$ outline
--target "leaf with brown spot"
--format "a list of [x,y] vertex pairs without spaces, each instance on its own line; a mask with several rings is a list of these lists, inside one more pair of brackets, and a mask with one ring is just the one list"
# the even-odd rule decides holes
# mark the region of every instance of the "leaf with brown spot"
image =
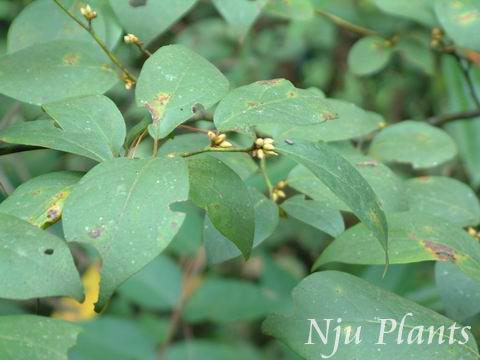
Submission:
[[82,96],[103,94],[118,82],[117,74],[112,68],[106,69],[104,64],[109,61],[105,54],[99,52],[98,47],[93,44],[69,40],[59,40],[46,43],[39,43],[0,58],[0,93],[18,100],[36,105],[41,105],[67,98],[73,98]]
[[427,251],[429,251],[433,253],[437,260],[442,261],[447,261],[456,262],[457,260],[457,256],[454,250],[450,247],[442,244],[438,244],[433,242],[429,240],[426,240],[421,242]]
[[477,0],[436,0],[434,3],[436,15],[446,32],[454,41],[457,45],[479,51],[480,49],[480,38],[479,34],[480,24],[480,2]]
[[331,111],[322,94],[316,91],[295,88],[290,81],[283,79],[259,81],[233,90],[223,99],[215,110],[214,119],[216,127],[221,131],[236,129],[246,131],[252,128],[264,129],[262,127],[274,126],[277,131],[288,129],[294,126],[320,124],[325,121],[320,114],[326,111]]
[[[62,39],[67,40],[78,41],[96,46],[96,51],[100,53],[102,51],[88,32],[77,24],[68,16],[64,12],[53,0],[38,0],[29,2],[11,24],[8,30],[7,41],[7,49],[9,54],[29,47],[35,45]],[[108,49],[112,50],[116,46],[121,35],[122,31],[113,14],[106,0],[61,0],[62,4],[66,7],[78,18],[83,18],[79,9],[87,3],[91,5],[97,13],[95,20],[94,28],[97,35],[106,44]]]
[[[425,261],[451,261],[462,271],[480,284],[480,243],[460,227],[448,222],[444,219],[435,217],[422,212],[414,212],[410,211],[388,215],[389,233],[389,252],[391,264],[401,264]],[[357,224],[341,235],[330,245],[326,249],[317,260],[314,267],[317,268],[325,264],[333,262],[340,262],[352,264],[383,264],[383,249],[373,241],[374,235],[362,224]]]
[[[187,200],[189,187],[186,161],[182,158],[159,157],[142,160],[122,158],[110,160],[99,164],[84,176],[67,200],[63,215],[64,232],[67,241],[84,243],[93,246],[99,253],[102,259],[100,295],[97,307],[102,308],[118,286],[149,263],[167,247],[177,232],[185,217],[183,213],[173,211],[170,205]],[[174,222],[180,225],[175,227],[170,226]]]
[[138,81],[136,91],[137,104],[148,109],[152,118],[152,124],[148,127],[150,135],[156,139],[162,138],[168,135],[179,125],[186,121],[195,114],[194,110],[200,103],[206,110],[214,105],[227,93],[229,86],[228,80],[215,66],[196,53],[181,45],[169,45],[161,48],[145,62]]
[[66,171],[49,173],[32,179],[22,184],[4,201],[0,205],[0,213],[3,213],[15,216],[32,224],[39,227],[44,227],[56,222],[61,218],[64,203],[75,185],[82,178],[82,173]]
[[74,264],[72,255],[68,246],[64,240],[11,215],[0,213],[0,271],[3,275],[0,279],[0,298],[9,299],[24,300],[42,297],[61,296],[71,296],[81,301],[83,295],[83,291],[80,281],[80,277]]

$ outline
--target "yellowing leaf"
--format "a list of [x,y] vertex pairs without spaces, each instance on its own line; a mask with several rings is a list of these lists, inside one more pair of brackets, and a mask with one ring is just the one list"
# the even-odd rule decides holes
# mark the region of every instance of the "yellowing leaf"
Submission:
[[68,297],[60,299],[60,309],[52,314],[52,317],[70,321],[81,321],[90,319],[98,315],[94,309],[94,304],[97,302],[99,294],[100,272],[100,263],[98,262],[89,267],[83,275],[81,280],[85,290],[85,300],[81,303],[72,298]]

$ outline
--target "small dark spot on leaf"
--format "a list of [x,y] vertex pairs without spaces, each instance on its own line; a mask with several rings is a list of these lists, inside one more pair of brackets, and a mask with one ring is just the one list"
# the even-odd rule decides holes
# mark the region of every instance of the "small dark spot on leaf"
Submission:
[[138,7],[145,6],[147,4],[147,0],[129,0],[129,3],[131,7]]
[[424,244],[425,248],[429,251],[434,253],[437,259],[441,261],[450,261],[455,262],[457,259],[454,249],[442,244],[435,243],[431,241],[425,239]]
[[80,57],[79,55],[75,54],[66,54],[64,57],[64,61],[66,64],[73,65],[77,63]]
[[288,97],[291,98],[297,97],[298,95],[297,93],[293,91],[289,91],[287,94]]
[[54,250],[52,249],[46,249],[44,252],[45,255],[52,255],[54,254]]
[[259,103],[255,101],[247,101],[247,107],[249,108],[253,108],[259,106]]
[[98,227],[91,229],[88,234],[91,238],[96,239],[101,236],[103,232],[103,228],[99,227]]
[[196,103],[192,108],[192,112],[194,113],[201,112],[205,112],[205,109],[203,105],[199,103]]
[[51,221],[52,221],[58,218],[60,214],[58,210],[59,209],[49,209],[47,213],[47,218]]
[[322,113],[322,118],[326,121],[334,120],[338,118],[338,115],[334,113],[327,111],[326,111]]

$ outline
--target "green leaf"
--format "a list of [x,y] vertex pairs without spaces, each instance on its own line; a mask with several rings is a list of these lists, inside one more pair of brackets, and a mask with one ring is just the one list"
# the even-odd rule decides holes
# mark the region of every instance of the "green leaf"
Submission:
[[24,221],[10,215],[0,214],[0,262],[0,269],[3,276],[1,281],[0,292],[0,298],[13,299],[30,299],[39,297],[60,296],[71,296],[81,300],[83,296],[83,291],[79,276],[74,264],[72,256],[68,247],[64,241]]
[[[291,316],[273,315],[267,318],[263,325],[264,332],[277,338],[305,359],[314,360],[329,356],[334,352],[335,336],[340,335],[338,351],[331,358],[338,359],[405,359],[410,358],[448,360],[454,359],[475,360],[478,355],[477,346],[471,332],[464,331],[468,338],[464,339],[457,325],[457,330],[451,337],[456,341],[449,345],[448,335],[440,335],[440,331],[436,332],[431,343],[427,342],[429,333],[428,328],[432,325],[435,330],[443,326],[448,334],[447,328],[455,324],[450,319],[392,293],[376,287],[365,281],[348,274],[334,271],[315,273],[307,277],[293,291],[295,310]],[[309,340],[310,325],[313,321],[308,319],[313,319],[327,339],[325,345],[312,325],[311,345],[306,345]],[[382,343],[380,336],[382,329],[381,319],[385,319],[385,332],[390,330],[394,320],[397,327],[390,333],[386,333]],[[352,340],[359,326],[361,343],[357,344]],[[400,322],[409,312],[413,316],[407,316],[400,334]],[[344,339],[351,335],[352,342],[344,346]],[[418,344],[417,336],[424,338],[422,344]],[[342,331],[335,330],[338,325]],[[409,344],[408,337],[414,343]],[[330,324],[326,319],[333,319]],[[341,318],[341,323],[336,322]],[[329,330],[327,323],[331,325]]]
[[385,39],[375,36],[368,36],[357,41],[351,49],[348,55],[348,62],[349,68],[354,74],[362,76],[374,74],[382,70],[389,62],[393,53],[393,48],[387,45]]
[[115,288],[150,262],[166,248],[180,227],[185,215],[171,210],[172,203],[184,201],[188,199],[188,177],[187,166],[182,158],[160,158],[145,160],[135,160],[123,158],[104,162],[98,165],[81,180],[67,200],[64,210],[63,219],[64,230],[67,240],[88,244],[96,248],[102,257],[101,286],[98,307],[103,307]]
[[[279,213],[277,205],[253,188],[249,188],[251,199],[254,204],[255,216],[255,231],[253,243],[253,249],[258,246],[273,233],[277,226],[279,221]],[[207,258],[210,263],[220,263],[242,255],[238,248],[218,231],[207,216],[205,219],[204,234],[204,238]]]
[[111,100],[102,95],[69,99],[43,105],[45,111],[54,120],[40,120],[15,123],[0,133],[0,140],[11,143],[40,146],[77,154],[99,161],[108,160],[121,153],[126,131],[122,114]]
[[460,46],[476,50],[480,50],[480,39],[478,35],[478,30],[480,26],[480,3],[476,0],[435,0],[435,12],[442,26],[455,43]]
[[278,152],[293,159],[307,168],[318,178],[339,198],[354,212],[356,216],[370,228],[374,232],[375,236],[384,249],[387,254],[388,247],[387,224],[385,215],[380,205],[376,195],[369,184],[362,176],[349,162],[330,147],[323,143],[312,143],[304,141],[293,140],[286,143],[277,145]]
[[193,158],[188,161],[190,184],[190,199],[199,207],[205,209],[212,223],[218,231],[235,244],[245,257],[248,258],[252,248],[255,230],[255,217],[254,204],[250,197],[248,189],[244,183],[235,172],[219,160],[209,156],[201,156],[203,157]]
[[251,348],[246,346],[225,344],[220,342],[215,342],[207,340],[200,340],[196,339],[194,340],[177,342],[168,347],[163,358],[166,360],[177,360],[181,359],[198,360],[260,360],[264,360],[264,358]]
[[188,301],[183,314],[183,318],[190,323],[194,323],[204,321],[210,321],[218,323],[227,323],[257,319],[275,310],[275,307],[281,303],[274,293],[266,290],[257,285],[244,281],[229,279],[208,278],[199,289],[195,291]]
[[[48,0],[39,0],[31,3],[23,9],[21,13],[14,19],[9,29],[7,41],[8,54],[38,44],[61,39],[88,42],[97,46],[92,36],[69,17],[54,1]],[[106,6],[102,0],[89,0],[88,2],[97,13],[94,29],[97,34],[107,45],[109,49],[113,49],[119,39],[121,34],[121,30],[111,14],[111,9]],[[85,4],[82,0],[62,0],[62,4],[68,8],[77,18],[82,18],[79,8]]]
[[299,195],[290,198],[283,202],[281,206],[283,210],[285,210],[288,215],[316,228],[334,237],[340,235],[345,229],[343,218],[339,211],[337,210],[326,207],[325,204],[319,201],[311,200],[306,200],[303,195]]
[[291,0],[287,1],[283,0],[269,0],[264,10],[276,16],[287,18],[293,20],[306,20],[311,19],[314,15],[314,8],[310,0]]
[[155,345],[138,323],[130,320],[115,318],[108,315],[103,315],[95,320],[84,323],[76,345],[69,352],[68,360],[112,360],[155,359]]
[[323,95],[317,91],[298,89],[294,87],[290,81],[283,79],[275,79],[256,82],[233,90],[220,102],[214,113],[214,121],[216,126],[220,131],[235,130],[247,130],[252,127],[258,127],[263,125],[276,124],[284,126],[289,129],[293,126],[319,124],[335,116],[326,102]]
[[[344,156],[352,164],[371,186],[378,198],[380,204],[386,212],[395,212],[409,210],[403,183],[388,167],[370,158],[355,156]],[[288,177],[288,183],[291,187],[315,200],[322,202],[329,207],[343,211],[351,211],[351,209],[342,201],[317,177],[309,170],[300,164],[292,170]]]
[[374,0],[374,3],[383,11],[389,14],[413,20],[429,27],[437,26],[437,20],[435,16],[433,6],[436,0],[417,0],[413,2],[407,2],[395,0]]
[[437,262],[435,268],[435,274],[436,286],[445,306],[446,314],[453,319],[462,322],[480,312],[480,285],[462,272],[453,264],[449,262]]
[[179,301],[182,287],[182,274],[177,264],[167,256],[160,255],[141,270],[141,271],[134,275],[118,288],[118,293],[133,303],[138,305],[145,309],[164,310],[169,310],[174,308]]
[[137,7],[131,6],[128,1],[110,0],[110,3],[121,24],[128,33],[132,33],[139,37],[144,42],[148,44],[153,41],[156,37],[164,32],[169,28],[188,12],[198,0],[148,0],[145,5]]
[[383,129],[374,139],[369,150],[370,155],[384,161],[412,164],[413,168],[417,169],[435,167],[453,158],[457,153],[457,148],[451,137],[444,131],[422,122],[412,121],[403,121]]
[[161,48],[146,61],[141,71],[136,90],[136,98],[138,105],[146,107],[151,113],[153,124],[149,126],[150,135],[157,139],[165,137],[178,126],[194,115],[195,111],[194,106],[200,104],[207,109],[214,105],[227,93],[229,86],[228,80],[215,66],[199,55],[182,45],[169,45]]
[[222,16],[227,22],[242,39],[245,36],[257,18],[260,14],[262,9],[265,4],[265,0],[258,0],[254,1],[246,0],[229,1],[219,0],[213,0],[213,4]]
[[289,138],[294,138],[312,141],[336,141],[352,139],[367,135],[379,128],[379,123],[383,121],[381,117],[377,116],[373,113],[368,112],[350,103],[341,100],[331,99],[322,100],[330,110],[330,114],[324,113],[326,121],[317,124],[297,125],[286,126],[286,124],[270,124],[261,127],[261,130],[278,138],[282,139]]
[[[401,264],[425,261],[450,261],[454,263],[465,273],[480,284],[480,245],[476,239],[469,235],[462,229],[451,224],[440,218],[436,218],[423,213],[412,212],[390,214],[388,218],[389,230],[389,252],[391,264]],[[314,268],[332,262],[340,262],[354,264],[383,264],[383,248],[373,241],[374,237],[371,231],[364,224],[357,224],[338,237],[332,244],[328,246],[315,263]]]
[[37,227],[42,227],[57,222],[61,217],[64,203],[75,185],[81,178],[81,173],[66,171],[48,173],[32,179],[22,184],[4,201],[0,205],[0,213],[11,215],[19,218]]
[[68,360],[67,352],[75,343],[80,330],[78,326],[64,321],[51,319],[44,317],[29,315],[18,315],[14,316],[4,316],[0,317],[0,358],[7,360],[21,360],[25,359],[46,360]]
[[476,225],[480,224],[480,204],[474,192],[465,184],[457,180],[446,177],[434,176],[426,176],[408,180],[405,184],[406,188],[406,192],[411,210],[433,215],[433,216],[445,218],[448,222],[459,226]]
[[431,51],[431,46],[429,42],[432,39],[428,38],[423,38],[419,37],[417,38],[411,37],[413,38],[404,38],[400,39],[396,46],[395,50],[401,54],[401,55],[406,61],[425,73],[431,76],[435,76],[435,53]]
[[181,227],[170,244],[167,250],[171,250],[172,252],[181,256],[186,255],[193,257],[197,254],[204,241],[203,237],[203,233],[205,213],[202,209],[199,209],[192,201],[189,201],[178,204],[176,207],[176,211],[185,212],[185,219]]
[[98,46],[81,42],[66,40],[58,40],[51,42],[35,45],[0,58],[0,93],[18,100],[32,104],[39,105],[63,99],[89,95],[101,94],[113,87],[118,80],[115,72],[112,68],[107,57],[98,51]]

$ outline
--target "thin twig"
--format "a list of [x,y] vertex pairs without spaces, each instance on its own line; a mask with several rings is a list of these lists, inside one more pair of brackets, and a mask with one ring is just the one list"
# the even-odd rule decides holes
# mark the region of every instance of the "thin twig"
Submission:
[[152,157],[155,158],[157,157],[159,145],[159,139],[155,138],[153,141]]
[[470,92],[472,98],[477,108],[480,109],[480,97],[477,93],[474,82],[473,81],[471,77],[471,73],[470,68],[471,63],[465,64],[459,56],[459,55],[455,53],[454,55],[457,60],[459,64],[466,82]]
[[144,129],[132,143],[130,147],[127,152],[127,156],[130,158],[134,158],[139,145],[143,139],[148,130],[147,128],[145,129]]
[[140,51],[146,56],[149,57],[153,55],[145,46],[143,42],[140,42],[135,44]]
[[264,179],[266,185],[268,190],[269,196],[271,198],[273,198],[273,185],[268,175],[267,169],[266,166],[266,160],[267,159],[263,158],[261,159],[260,160],[260,170]]
[[13,192],[15,188],[13,186],[10,182],[7,176],[4,171],[0,168],[0,192],[3,193],[4,196],[7,197]]
[[212,130],[210,130],[202,129],[194,127],[187,125],[183,124],[178,126],[178,127],[181,128],[191,131],[196,132],[207,133]]
[[169,328],[165,339],[159,348],[157,359],[161,359],[169,345],[173,340],[181,321],[181,317],[186,303],[197,287],[195,284],[195,277],[202,269],[205,263],[205,253],[204,248],[201,248],[193,259],[187,262],[184,268],[182,286],[182,290],[180,298],[170,317]]
[[88,32],[110,59],[122,72],[125,78],[131,81],[136,82],[136,77],[132,74],[129,71],[121,62],[116,56],[116,55],[109,50],[105,44],[96,33],[91,26],[85,24],[80,20],[69,10],[58,0],[54,0],[55,3],[71,18],[80,26]]
[[189,157],[200,154],[210,152],[247,152],[247,153],[253,150],[255,148],[252,146],[244,148],[227,148],[213,147],[209,147],[202,149],[190,152],[187,152],[179,154],[182,157]]
[[344,19],[330,13],[320,10],[316,10],[316,13],[328,19],[336,25],[351,32],[355,33],[362,36],[374,36],[372,35],[381,36],[378,32],[359,25],[354,24]]
[[428,119],[428,122],[433,125],[438,126],[442,126],[450,122],[458,120],[476,118],[476,117],[480,117],[480,109],[475,110],[459,112],[450,114],[435,116]]

